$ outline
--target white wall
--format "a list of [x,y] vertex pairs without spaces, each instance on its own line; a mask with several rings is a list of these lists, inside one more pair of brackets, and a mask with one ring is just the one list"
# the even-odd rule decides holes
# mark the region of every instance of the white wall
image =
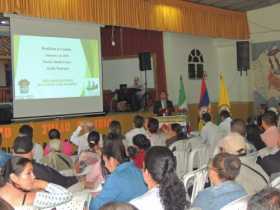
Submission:
[[184,80],[185,89],[186,89],[188,103],[199,103],[201,80],[188,80],[188,61],[187,59],[190,52],[194,47],[200,50],[204,56],[205,68],[207,74],[207,78],[206,82],[211,103],[212,102],[217,102],[219,95],[219,73],[222,73],[229,91],[229,95],[232,102],[237,101],[252,101],[251,91],[250,90],[248,84],[250,77],[243,74],[242,78],[237,70],[236,57],[236,41],[201,37],[196,37],[185,34],[173,33],[164,33],[164,45],[167,81],[167,86],[169,97],[173,102],[177,102],[179,85],[179,76],[182,75]]
[[[120,59],[104,60],[102,61],[103,75],[103,89],[107,89],[113,90],[118,89],[120,84],[127,84],[128,87],[132,86],[134,81],[134,78],[137,77],[140,79],[141,84],[145,85],[144,84],[145,80],[145,74],[144,72],[139,70],[139,61],[138,57],[136,58],[126,58]],[[147,87],[150,88],[154,88],[154,71],[152,66],[152,70],[147,71]],[[151,57],[151,64],[153,64],[153,60]]]

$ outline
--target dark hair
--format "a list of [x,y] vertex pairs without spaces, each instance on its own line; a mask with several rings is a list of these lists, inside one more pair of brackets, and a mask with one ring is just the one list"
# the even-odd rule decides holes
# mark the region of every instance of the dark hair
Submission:
[[257,150],[259,150],[265,147],[265,145],[261,138],[260,133],[261,135],[261,131],[260,129],[257,125],[253,124],[250,124],[246,126],[246,138],[248,141],[249,142],[254,145]]
[[24,124],[26,125],[22,125],[19,129],[19,132],[22,134],[31,138],[33,138],[33,129],[30,125]]
[[171,126],[172,131],[174,131],[176,133],[177,139],[181,139],[186,138],[186,136],[183,130],[183,128],[180,124],[176,123],[172,123]]
[[92,148],[97,145],[98,145],[100,140],[100,136],[98,132],[94,131],[91,131],[88,135],[87,139],[89,147]]
[[0,185],[3,186],[10,180],[10,175],[13,173],[18,176],[19,175],[21,174],[28,163],[31,163],[32,165],[32,161],[26,158],[21,157],[17,156],[13,156],[7,161],[2,169],[0,179]]
[[132,205],[128,203],[114,202],[110,202],[106,204],[101,207],[100,210],[138,210],[137,208]]
[[122,142],[122,140],[118,139],[106,139],[106,141],[104,141],[103,150],[103,155],[104,155],[108,158],[113,158],[117,160],[120,164],[128,160],[128,159],[126,155],[125,147]]
[[115,134],[122,135],[122,130],[121,125],[119,121],[114,120],[110,123],[109,128],[109,133],[113,133]]
[[155,146],[148,150],[145,156],[145,169],[147,169],[154,181],[156,181],[159,185],[159,190],[160,198],[165,210],[181,210],[188,206],[186,199],[186,193],[184,185],[178,177],[176,173],[176,159],[172,152],[166,147],[159,146]]
[[153,118],[148,118],[148,124],[147,126],[150,133],[156,133],[158,131],[159,127],[159,121],[157,119]]
[[9,203],[2,199],[0,199],[0,209],[3,210],[14,210],[14,209]]
[[210,121],[211,121],[211,115],[207,112],[206,112],[202,114],[202,120],[206,123]]
[[274,126],[272,125],[277,125],[277,117],[275,112],[271,111],[266,111],[262,116],[261,118],[263,122],[264,121],[267,125]]
[[[150,140],[144,135],[142,134],[138,134],[134,136],[132,140],[133,140],[133,144],[139,148],[139,149],[148,150],[151,146]],[[129,146],[127,149],[128,155],[130,158],[134,158],[137,153],[138,153],[138,149],[133,146]]]
[[133,120],[135,128],[139,128],[143,127],[144,123],[144,118],[142,116],[138,115],[137,114],[134,118],[134,120]]
[[51,129],[48,133],[49,139],[52,139],[50,140],[55,139],[60,139],[60,134],[59,130],[55,129]]
[[240,119],[234,119],[233,121],[232,119],[231,126],[231,132],[236,132],[240,134],[241,136],[245,136],[246,134],[246,124],[244,120]]
[[251,198],[248,202],[248,206],[247,210],[279,210],[280,208],[280,192],[279,190],[275,188],[270,187],[265,189],[264,189],[259,192],[253,196]]
[[229,111],[225,110],[222,110],[220,113],[220,117],[225,119],[229,117],[230,117],[230,115]]
[[239,175],[241,164],[241,162],[238,156],[227,153],[220,153],[215,156],[211,163],[211,165],[217,173],[220,179],[225,180],[223,181],[230,180],[235,180],[235,178]]

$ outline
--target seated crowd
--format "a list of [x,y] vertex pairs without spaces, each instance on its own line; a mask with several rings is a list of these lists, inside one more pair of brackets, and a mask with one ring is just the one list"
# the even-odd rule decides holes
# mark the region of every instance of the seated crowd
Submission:
[[[82,122],[67,140],[62,139],[63,134],[55,128],[49,130],[47,143],[42,147],[33,136],[33,128],[29,125],[22,125],[17,136],[14,140],[11,153],[0,150],[0,210],[25,209],[34,209],[58,210],[62,209],[93,210],[136,210],[182,210],[189,209],[212,210],[222,210],[229,205],[239,199],[246,199],[246,206],[241,210],[272,210],[280,209],[280,182],[272,186],[271,183],[280,180],[280,134],[277,126],[278,116],[274,111],[266,111],[261,116],[261,125],[253,121],[246,122],[241,119],[232,119],[229,111],[223,109],[220,113],[221,124],[217,125],[213,122],[210,113],[201,113],[201,118],[203,126],[199,136],[199,146],[204,146],[208,148],[209,162],[207,166],[197,166],[207,172],[207,180],[192,201],[188,195],[194,193],[195,184],[185,186],[182,178],[176,170],[180,162],[172,145],[182,142],[188,142],[193,136],[185,132],[182,126],[178,124],[164,125],[160,127],[159,121],[152,117],[145,119],[137,114],[134,118],[132,129],[126,133],[122,132],[121,122],[113,120],[110,124],[106,135],[99,133],[90,122]],[[77,199],[84,195],[80,208],[76,208]],[[3,137],[0,132],[0,146]]]

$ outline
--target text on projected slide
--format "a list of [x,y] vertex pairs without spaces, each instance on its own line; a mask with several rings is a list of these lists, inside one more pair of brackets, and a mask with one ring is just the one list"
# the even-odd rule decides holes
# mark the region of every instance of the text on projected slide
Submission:
[[13,71],[14,76],[15,100],[26,99],[39,99],[62,98],[77,97],[100,96],[100,82],[99,78],[100,74],[100,57],[99,53],[98,40],[56,37],[31,36],[23,35],[14,35],[13,40],[14,44],[13,57],[14,66]]

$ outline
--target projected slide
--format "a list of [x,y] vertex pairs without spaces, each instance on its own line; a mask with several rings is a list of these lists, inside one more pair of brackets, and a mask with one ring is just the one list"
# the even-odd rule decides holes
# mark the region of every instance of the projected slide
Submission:
[[15,100],[36,99],[48,99],[81,97],[100,96],[100,65],[99,58],[100,60],[98,41],[95,40],[72,38],[39,36],[15,35],[13,36],[14,52],[14,66],[13,70],[14,78],[14,93]]

